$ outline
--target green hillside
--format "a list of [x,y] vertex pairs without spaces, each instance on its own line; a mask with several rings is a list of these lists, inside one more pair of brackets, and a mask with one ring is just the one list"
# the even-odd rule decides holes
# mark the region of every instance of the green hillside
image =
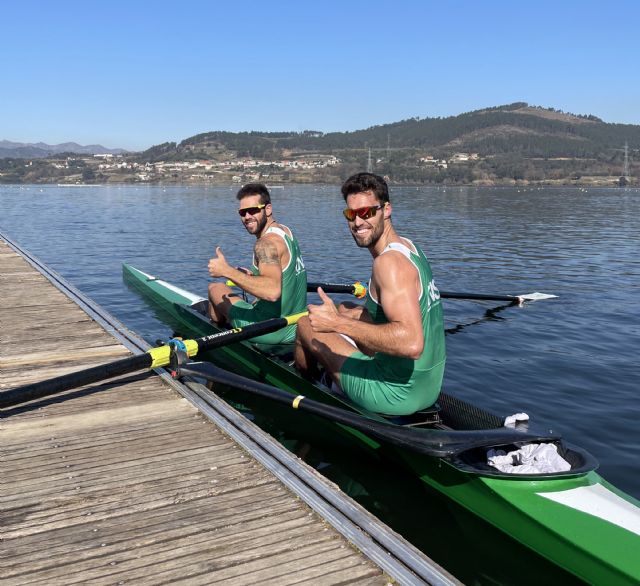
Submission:
[[97,183],[201,183],[224,184],[252,181],[338,183],[354,172],[368,169],[385,176],[395,183],[492,185],[519,182],[527,184],[636,185],[640,173],[640,125],[609,124],[592,115],[577,115],[519,102],[443,118],[415,118],[355,131],[324,133],[312,130],[300,132],[236,132],[215,131],[198,134],[182,141],[159,144],[139,153],[120,154],[97,158],[59,154],[40,159],[0,158],[0,183],[52,182]]
[[[173,147],[184,155],[206,153],[210,155],[234,153],[240,156],[253,156],[267,159],[282,156],[283,151],[333,153],[337,151],[370,148],[379,151],[406,149],[430,151],[441,156],[460,151],[473,151],[482,156],[519,153],[525,156],[548,157],[596,157],[611,149],[620,149],[626,141],[631,149],[640,149],[640,125],[608,124],[593,116],[568,114],[549,109],[532,107],[523,102],[480,110],[444,118],[410,119],[351,132],[322,133],[317,131],[256,133],[206,132],[186,139]],[[153,148],[142,155],[153,155]]]

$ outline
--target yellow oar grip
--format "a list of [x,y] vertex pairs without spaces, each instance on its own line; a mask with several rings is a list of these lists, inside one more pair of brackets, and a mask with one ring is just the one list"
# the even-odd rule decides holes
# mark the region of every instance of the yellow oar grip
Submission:
[[[150,349],[148,352],[152,359],[152,363],[150,368],[154,368],[163,367],[169,365],[171,348],[167,345]],[[194,340],[184,340],[183,342],[187,349],[187,353],[189,357],[195,356],[198,351],[198,343]]]
[[227,286],[231,287],[235,287],[237,285],[231,280],[227,280],[226,283]]
[[294,400],[292,404],[292,408],[297,409],[300,403],[305,397],[302,395],[298,395]]
[[353,295],[357,298],[362,298],[366,295],[367,291],[366,287],[360,282],[359,281],[354,283],[353,288]]
[[291,325],[297,323],[301,317],[308,315],[308,311],[298,313],[283,317],[287,320],[287,325]]

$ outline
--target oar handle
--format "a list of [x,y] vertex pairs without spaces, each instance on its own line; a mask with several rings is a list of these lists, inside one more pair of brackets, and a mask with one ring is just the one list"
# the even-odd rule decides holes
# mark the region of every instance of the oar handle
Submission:
[[341,293],[354,295],[357,298],[363,298],[367,292],[367,288],[359,281],[352,284],[337,284],[329,283],[309,282],[307,285],[307,292],[316,292],[319,287],[323,289],[325,293]]

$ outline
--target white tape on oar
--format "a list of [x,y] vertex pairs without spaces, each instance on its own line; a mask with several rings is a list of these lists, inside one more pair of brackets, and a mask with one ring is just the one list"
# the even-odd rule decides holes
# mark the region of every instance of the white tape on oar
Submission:
[[548,299],[555,298],[559,297],[556,295],[548,294],[537,292],[522,295],[518,295],[518,297],[524,300],[531,301],[543,300]]

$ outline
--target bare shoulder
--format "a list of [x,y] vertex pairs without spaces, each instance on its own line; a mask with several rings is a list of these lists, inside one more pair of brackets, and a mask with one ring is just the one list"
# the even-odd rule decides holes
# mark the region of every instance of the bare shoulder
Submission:
[[279,264],[282,253],[279,244],[280,238],[274,235],[265,235],[257,240],[254,249],[255,256],[259,264]]
[[376,280],[381,283],[390,280],[405,279],[417,273],[416,269],[412,262],[408,259],[400,252],[394,250],[390,250],[380,255],[373,262],[372,272]]
[[279,228],[281,230],[290,237],[294,237],[290,228],[282,224],[275,224],[275,227]]

